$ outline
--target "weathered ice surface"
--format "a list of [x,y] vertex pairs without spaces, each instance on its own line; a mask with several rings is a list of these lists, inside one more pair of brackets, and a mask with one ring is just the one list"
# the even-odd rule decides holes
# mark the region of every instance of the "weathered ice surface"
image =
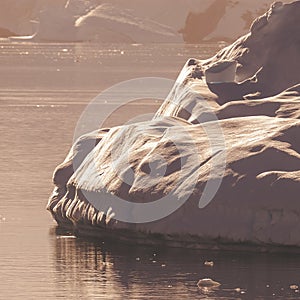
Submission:
[[206,74],[206,79],[209,89],[217,94],[219,103],[235,100],[248,99],[263,98],[276,95],[286,89],[300,82],[299,72],[300,66],[299,54],[300,48],[300,22],[297,20],[300,12],[300,1],[296,1],[292,3],[284,5],[280,2],[276,2],[272,6],[265,14],[254,21],[251,27],[251,31],[231,45],[222,50],[209,60],[190,60],[182,72],[189,72],[189,77],[202,79]]
[[[167,243],[174,246],[195,247],[258,247],[262,249],[273,249],[278,246],[291,246],[300,247],[300,207],[299,203],[300,183],[300,97],[299,44],[300,28],[297,19],[300,14],[300,1],[285,5],[275,4],[266,14],[253,23],[250,33],[208,60],[204,61],[191,59],[186,63],[169,95],[152,121],[99,130],[83,136],[75,143],[66,159],[54,172],[55,189],[49,200],[48,208],[59,225],[73,229],[77,233],[101,238],[106,237],[141,243]],[[157,209],[152,211],[151,203],[160,203],[162,211],[169,202],[178,206],[174,212],[161,218],[151,219],[152,212],[164,214]],[[145,212],[137,206],[115,206],[116,198],[149,207],[146,222],[141,222],[141,214]],[[215,189],[209,202],[205,197],[209,183]],[[125,220],[127,215],[131,222]]]

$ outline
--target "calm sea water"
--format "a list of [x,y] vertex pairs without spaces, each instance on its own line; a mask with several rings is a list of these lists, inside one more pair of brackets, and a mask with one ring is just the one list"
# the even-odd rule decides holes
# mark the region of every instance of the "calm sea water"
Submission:
[[[1,184],[0,217],[0,299],[189,299],[300,299],[299,289],[292,285],[300,285],[300,255],[275,255],[231,252],[187,251],[183,249],[164,249],[133,247],[96,242],[74,238],[67,232],[57,232],[55,224],[44,208],[52,188],[51,178],[54,167],[63,160],[72,142],[75,126],[86,105],[100,92],[121,81],[146,76],[161,77],[175,79],[181,67],[189,57],[207,58],[218,49],[218,45],[187,46],[179,45],[111,45],[77,44],[13,44],[3,41],[0,45],[0,114],[1,144],[0,178]],[[199,290],[197,286],[198,279],[209,277],[221,283],[220,288],[213,290]],[[134,112],[155,110],[158,104],[148,104],[142,107],[132,106]],[[205,266],[204,261],[214,261],[214,267]],[[120,118],[115,114],[115,123]]]

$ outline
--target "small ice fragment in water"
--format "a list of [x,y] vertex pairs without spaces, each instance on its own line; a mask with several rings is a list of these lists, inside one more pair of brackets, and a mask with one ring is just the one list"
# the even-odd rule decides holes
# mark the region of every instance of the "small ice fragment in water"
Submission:
[[106,266],[112,266],[115,265],[111,262],[107,262],[103,261],[102,260],[101,265]]
[[236,288],[235,291],[239,293],[241,292],[241,288]]
[[166,267],[166,264],[161,264],[161,267]]
[[168,288],[172,288],[172,285],[168,285]]
[[206,266],[213,267],[214,266],[214,262],[212,261],[205,261],[204,264]]
[[136,261],[140,261],[140,258],[138,257],[137,256]]
[[125,55],[123,54],[126,52],[122,51],[120,53],[121,55]]
[[68,49],[62,49],[62,52],[68,52]]
[[76,239],[76,236],[70,235],[67,235],[63,236],[57,236],[57,239]]
[[201,288],[213,288],[217,287],[221,285],[220,283],[213,280],[209,278],[203,278],[205,279],[200,279],[197,284],[198,287]]
[[297,290],[299,287],[297,285],[293,284],[294,285],[290,285],[290,289],[293,290]]

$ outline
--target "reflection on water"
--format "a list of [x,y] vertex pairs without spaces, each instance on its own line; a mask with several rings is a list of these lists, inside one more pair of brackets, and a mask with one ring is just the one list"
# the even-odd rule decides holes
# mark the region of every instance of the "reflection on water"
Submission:
[[[298,288],[299,282],[299,269],[300,257],[281,255],[229,252],[219,252],[177,249],[145,248],[88,241],[69,237],[65,236],[58,236],[54,241],[54,253],[55,267],[58,274],[57,284],[64,285],[70,295],[76,294],[85,297],[89,295],[103,299],[167,299],[171,297],[175,299],[231,299],[235,298],[248,299],[264,299],[278,297],[294,299],[300,297]],[[198,280],[209,277],[222,284],[216,288],[209,288],[198,289],[197,284]],[[205,265],[205,261],[214,261],[214,267]]]
[[[72,142],[76,123],[85,106],[103,89],[122,80],[143,76],[159,76],[174,79],[188,57],[204,57],[215,52],[219,45],[191,46],[160,45],[146,46],[118,46],[123,51],[113,51],[117,46],[103,46],[100,52],[99,45],[11,44],[0,44],[0,122],[1,184],[0,207],[0,299],[48,299],[239,299],[300,299],[298,288],[300,284],[300,257],[295,255],[272,255],[251,253],[194,251],[133,247],[81,240],[71,237],[65,232],[55,232],[53,221],[45,210],[47,200],[52,189],[51,178],[54,167],[63,160]],[[207,276],[222,284],[218,289],[198,289],[197,282]],[[204,265],[204,261],[214,261],[213,267]],[[145,112],[146,108],[135,108],[130,111]],[[121,120],[115,116],[114,122]],[[126,115],[121,108],[121,115]]]

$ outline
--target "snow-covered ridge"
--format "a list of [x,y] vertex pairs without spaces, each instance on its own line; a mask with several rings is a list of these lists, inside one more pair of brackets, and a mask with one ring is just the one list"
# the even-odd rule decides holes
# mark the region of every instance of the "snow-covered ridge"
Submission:
[[[2,0],[1,4],[0,19],[0,33],[4,38],[11,33],[18,36],[27,36],[27,40],[31,39],[37,41],[86,41],[143,43],[156,42],[199,42],[215,40],[232,40],[244,34],[252,21],[264,11],[274,0],[200,0],[164,0],[160,1],[156,0],[151,1],[145,0],[129,0],[125,1],[119,0],[90,0],[86,1],[78,0],[67,1],[53,0]],[[35,26],[31,21],[39,21],[39,27]],[[286,0],[282,2],[290,2]]]

